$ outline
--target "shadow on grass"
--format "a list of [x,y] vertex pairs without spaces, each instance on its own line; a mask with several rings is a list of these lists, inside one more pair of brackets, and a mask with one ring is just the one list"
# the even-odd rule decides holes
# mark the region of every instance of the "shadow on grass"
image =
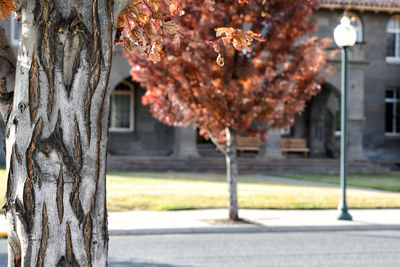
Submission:
[[[347,184],[351,186],[363,188],[370,188],[374,189],[387,191],[392,192],[400,192],[400,172],[393,172],[389,173],[384,173],[356,174],[350,173],[347,178]],[[276,176],[281,176],[289,179],[293,179],[301,181],[328,183],[326,184],[339,185],[340,183],[340,178],[339,174],[279,174]]]
[[[166,180],[180,181],[203,182],[209,182],[226,183],[226,174],[202,173],[191,173],[169,172],[165,172],[161,173],[155,172],[109,172],[106,176],[113,176],[119,178],[132,178],[141,179]],[[269,181],[268,179],[256,177],[249,175],[239,175],[238,182],[246,183],[259,184],[280,184],[275,181]]]
[[172,211],[177,211],[190,210],[194,210],[198,208],[194,205],[182,203],[178,204],[169,204],[162,207],[163,210]]

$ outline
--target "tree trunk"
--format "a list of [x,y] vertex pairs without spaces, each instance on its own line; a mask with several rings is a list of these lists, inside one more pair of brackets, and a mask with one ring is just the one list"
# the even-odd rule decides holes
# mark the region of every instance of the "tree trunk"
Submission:
[[229,218],[231,220],[239,220],[238,211],[237,191],[238,169],[237,157],[236,144],[236,139],[235,132],[226,127],[226,155],[225,153],[226,158],[227,178],[228,183],[229,187],[229,204],[228,202]]
[[96,0],[18,0],[17,5],[19,21],[19,48],[14,97],[5,120],[6,128],[7,188],[4,208],[9,228],[8,246],[9,266],[107,266],[108,237],[106,202],[106,153],[110,103],[108,83],[115,30],[115,19],[123,8],[130,1]]

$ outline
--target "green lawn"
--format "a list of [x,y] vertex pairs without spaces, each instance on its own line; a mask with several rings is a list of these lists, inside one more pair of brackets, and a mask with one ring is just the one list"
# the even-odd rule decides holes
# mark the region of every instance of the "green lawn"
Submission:
[[[225,175],[219,174],[164,173],[108,173],[108,206],[110,210],[167,210],[209,208],[223,208],[227,206],[228,191]],[[315,209],[336,208],[339,202],[340,190],[336,188],[326,187],[304,186],[288,183],[279,183],[275,181],[246,176],[240,176],[238,188],[239,196],[239,207],[244,208],[298,209]],[[398,193],[385,193],[362,190],[348,190],[348,203],[351,208],[400,208],[400,198]]]
[[[347,180],[348,185],[352,186],[361,187],[371,188],[390,191],[396,192],[400,192],[400,172],[390,172],[392,173],[380,174],[349,174]],[[295,179],[302,180],[321,182],[333,184],[340,184],[340,176],[337,174],[283,174],[285,175],[279,174],[275,176],[277,176]]]
[[[142,210],[168,210],[214,208],[223,208],[227,207],[228,190],[225,175],[220,174],[164,173],[144,173],[110,172],[107,177],[107,196],[108,210],[113,211]],[[317,209],[336,208],[338,204],[340,195],[339,189],[330,187],[304,186],[287,182],[281,182],[248,176],[240,176],[238,188],[239,196],[239,207],[244,208],[298,209]],[[348,191],[348,203],[351,208],[400,208],[400,197],[398,193],[389,192],[385,193],[354,189]],[[0,170],[0,196],[5,196],[6,181],[4,170]],[[383,182],[389,184],[389,180],[397,180],[398,174],[388,176],[388,181]],[[316,180],[317,176],[310,175],[310,180]],[[3,197],[0,197],[0,207],[3,205]]]

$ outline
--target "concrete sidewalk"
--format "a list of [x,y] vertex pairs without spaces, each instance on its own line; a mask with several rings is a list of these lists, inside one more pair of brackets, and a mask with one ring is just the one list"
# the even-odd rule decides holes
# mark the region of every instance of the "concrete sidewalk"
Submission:
[[[114,212],[109,212],[109,231],[110,235],[146,235],[169,234],[217,233],[287,232],[322,231],[392,230],[400,230],[400,209],[389,209],[349,210],[353,217],[353,221],[338,221],[336,218],[338,214],[338,210],[270,210],[240,209],[239,216],[246,222],[231,224],[227,224],[225,219],[228,215],[227,209],[209,209],[207,210],[167,211],[148,211]],[[7,230],[5,222],[5,216],[0,216],[0,236],[6,237]]]
[[227,233],[234,232],[238,233],[261,232],[279,232],[286,231],[290,232],[301,231],[343,231],[366,230],[400,230],[400,209],[349,210],[353,217],[353,221],[338,221],[336,218],[338,214],[338,210],[253,210],[241,209],[238,215],[248,223],[228,224],[223,220],[227,218],[228,214],[227,209],[211,209],[209,210],[169,211],[152,212],[146,211],[123,212],[118,213],[114,212],[109,213],[109,227],[110,235],[135,235],[168,234],[209,233]]

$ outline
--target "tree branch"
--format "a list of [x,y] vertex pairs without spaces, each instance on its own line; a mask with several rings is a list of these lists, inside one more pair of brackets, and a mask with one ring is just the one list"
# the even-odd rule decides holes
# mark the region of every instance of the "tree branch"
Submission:
[[211,132],[212,131],[208,131],[208,134],[211,140],[216,146],[218,150],[226,156],[228,152],[227,149],[227,147],[219,143],[217,139]]
[[0,26],[0,112],[2,116],[4,121],[6,121],[6,116],[9,106],[13,99],[13,94],[15,82],[15,78],[16,64],[17,60],[13,50],[7,37],[4,29]]

